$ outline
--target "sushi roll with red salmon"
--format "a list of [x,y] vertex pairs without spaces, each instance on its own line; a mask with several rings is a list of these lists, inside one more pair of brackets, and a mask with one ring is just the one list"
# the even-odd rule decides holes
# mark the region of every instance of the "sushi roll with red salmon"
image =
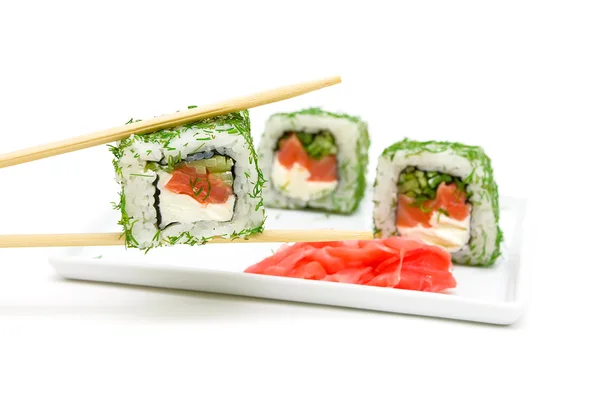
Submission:
[[494,179],[491,161],[481,147],[465,145],[460,143],[432,141],[423,142],[406,139],[387,147],[379,157],[376,180],[374,186],[374,210],[373,217],[375,237],[404,236],[418,238],[430,244],[441,247],[451,253],[454,264],[484,266],[492,265],[500,255],[500,244],[503,238],[499,223],[498,187]]
[[292,113],[278,113],[269,118],[259,145],[259,161],[267,182],[264,192],[265,205],[274,208],[299,209],[311,209],[334,213],[349,214],[355,212],[365,194],[368,153],[370,142],[367,123],[356,117],[343,114],[329,112],[316,108],[312,108]]
[[121,223],[127,247],[149,249],[153,247],[178,244],[202,244],[216,236],[228,238],[244,237],[262,231],[265,217],[262,199],[263,175],[257,164],[257,157],[251,135],[248,111],[243,111],[200,121],[144,135],[133,135],[111,147],[117,180],[121,187],[120,200],[115,207],[121,211]]

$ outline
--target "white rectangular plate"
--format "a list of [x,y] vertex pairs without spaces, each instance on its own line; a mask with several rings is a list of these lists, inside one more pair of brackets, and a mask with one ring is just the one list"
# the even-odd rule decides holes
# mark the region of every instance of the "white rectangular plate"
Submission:
[[[249,266],[272,254],[281,244],[255,243],[209,244],[201,247],[177,246],[154,249],[146,254],[139,250],[122,247],[97,247],[69,248],[63,254],[51,257],[50,262],[56,271],[65,278],[82,280],[189,290],[236,295],[399,313],[438,317],[505,325],[514,323],[524,311],[524,273],[526,264],[521,263],[523,244],[523,224],[526,207],[525,199],[502,197],[501,202],[501,226],[505,235],[502,255],[496,265],[490,268],[455,266],[454,273],[458,287],[446,293],[417,292],[397,289],[249,274],[242,272]],[[330,228],[350,230],[362,229],[370,230],[372,205],[369,191],[359,211],[352,216],[326,215],[322,213],[267,209],[267,229],[301,229]],[[90,231],[99,232],[117,231],[118,214],[112,212],[101,216],[98,224]]]

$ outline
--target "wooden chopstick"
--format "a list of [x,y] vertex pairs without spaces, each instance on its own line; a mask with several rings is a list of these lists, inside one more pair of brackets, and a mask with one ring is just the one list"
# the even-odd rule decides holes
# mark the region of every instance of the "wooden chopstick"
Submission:
[[[81,233],[79,234],[33,234],[11,235],[0,235],[0,248],[54,247],[97,246],[111,246],[124,245],[124,240],[121,233]],[[233,239],[215,238],[209,241],[208,244],[219,243],[276,243],[299,242],[316,242],[350,240],[362,240],[373,239],[373,234],[369,231],[335,230],[323,229],[321,230],[270,230],[244,238]]]
[[12,166],[41,159],[108,143],[124,139],[133,134],[144,134],[159,130],[193,122],[204,119],[233,112],[244,110],[295,97],[340,83],[342,78],[335,76],[297,84],[285,86],[257,93],[183,111],[117,127],[112,128],[89,134],[60,141],[20,150],[0,156],[0,168]]

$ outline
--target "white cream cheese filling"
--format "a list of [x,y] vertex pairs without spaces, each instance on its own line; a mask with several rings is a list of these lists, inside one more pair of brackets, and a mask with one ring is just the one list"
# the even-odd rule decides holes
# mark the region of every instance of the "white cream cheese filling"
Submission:
[[225,203],[219,204],[201,204],[193,198],[188,195],[175,193],[165,188],[166,184],[170,181],[172,175],[165,172],[158,171],[159,180],[157,184],[159,191],[159,208],[161,216],[161,228],[175,222],[182,223],[192,223],[200,221],[228,221],[232,219],[234,211],[235,199],[235,195],[231,195]]
[[470,238],[470,215],[463,220],[456,220],[436,211],[433,211],[429,221],[431,227],[425,227],[420,224],[413,227],[409,227],[397,226],[398,232],[403,236],[415,237],[421,239],[427,243],[441,247],[451,253],[459,250],[467,244]]
[[289,197],[300,199],[306,201],[316,199],[327,195],[334,191],[338,185],[338,181],[309,181],[310,176],[310,172],[298,163],[294,163],[291,169],[288,169],[279,162],[277,156],[275,156],[272,169],[271,178],[271,183],[280,191]]

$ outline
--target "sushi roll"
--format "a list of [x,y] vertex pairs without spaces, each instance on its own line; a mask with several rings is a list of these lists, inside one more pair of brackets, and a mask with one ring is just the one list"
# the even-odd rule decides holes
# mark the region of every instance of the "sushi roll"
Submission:
[[259,145],[259,161],[267,180],[264,192],[264,198],[266,207],[293,209],[311,209],[333,213],[348,214],[355,212],[365,194],[368,153],[370,142],[367,123],[356,117],[343,114],[327,112],[317,108],[310,108],[299,112],[274,114],[267,120],[264,132]]
[[214,237],[236,238],[262,232],[265,219],[262,197],[263,177],[257,163],[257,157],[250,131],[249,112],[242,111],[144,135],[133,135],[111,147],[116,178],[121,187],[120,200],[115,206],[121,213],[120,225],[123,229],[126,246],[143,249],[180,244],[192,245],[205,243]]
[[373,220],[375,237],[405,236],[419,238],[430,244],[442,247],[450,253],[455,264],[484,266],[492,265],[500,255],[500,246],[503,236],[499,224],[498,188],[494,179],[491,161],[482,148],[458,143],[433,141],[422,142],[406,139],[387,147],[379,157],[373,196],[374,205]]

